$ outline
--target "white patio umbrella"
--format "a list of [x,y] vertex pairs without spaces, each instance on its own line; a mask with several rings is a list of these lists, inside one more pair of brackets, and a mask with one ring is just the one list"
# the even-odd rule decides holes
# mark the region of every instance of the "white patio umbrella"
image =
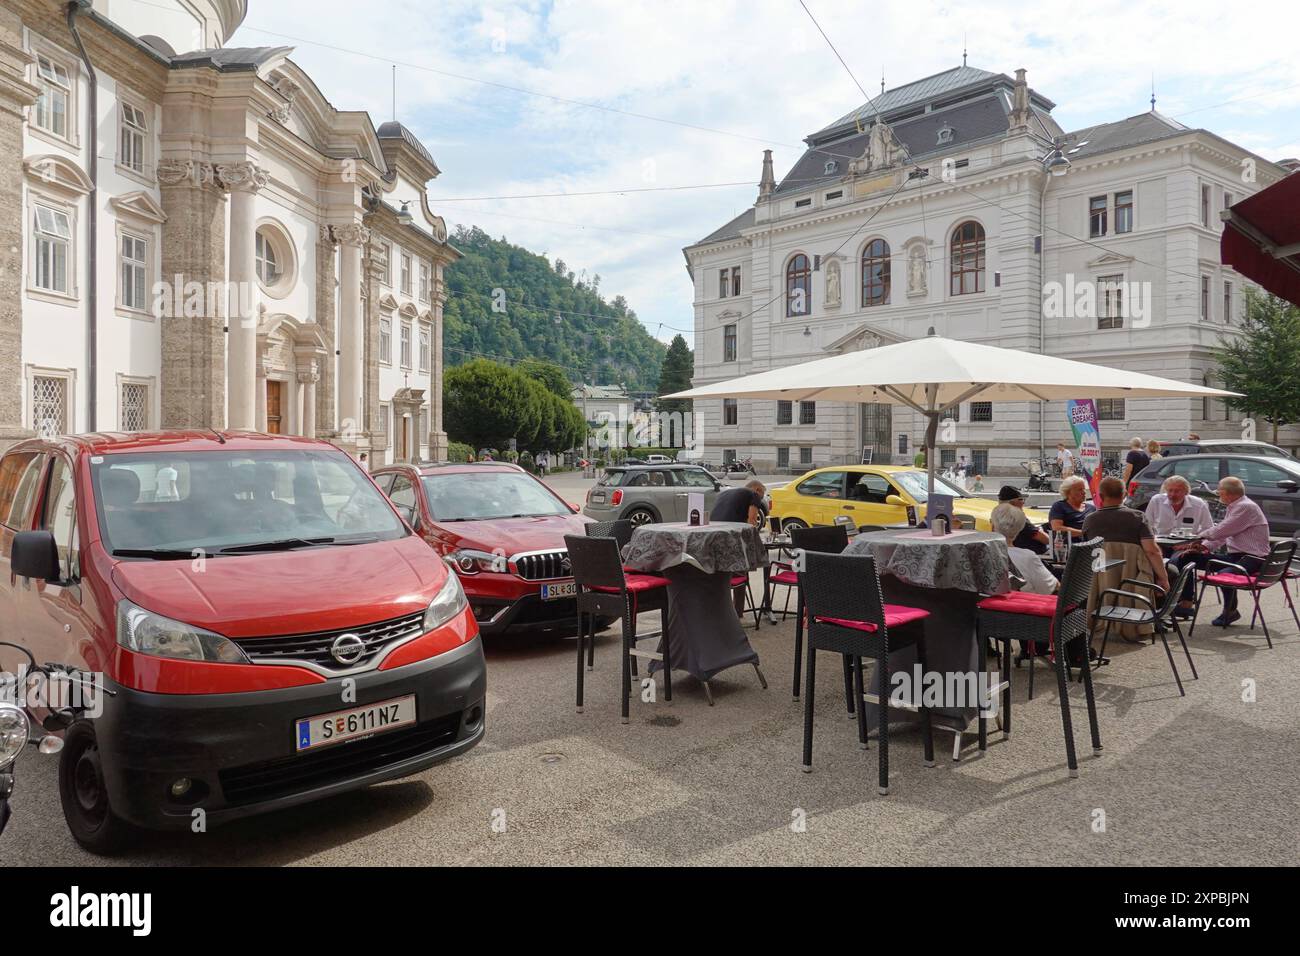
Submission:
[[934,450],[939,418],[945,411],[978,396],[984,401],[1013,402],[1099,398],[1236,397],[1235,393],[1130,371],[936,336],[932,329],[926,337],[752,374],[671,394],[664,398],[750,398],[776,400],[821,400],[903,404],[928,417],[926,441],[929,493],[934,491]]

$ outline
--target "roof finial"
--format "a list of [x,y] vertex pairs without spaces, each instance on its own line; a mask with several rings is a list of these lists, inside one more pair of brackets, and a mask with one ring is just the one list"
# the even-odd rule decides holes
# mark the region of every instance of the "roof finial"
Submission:
[[964,68],[967,64],[967,36],[964,32],[963,39],[963,61],[962,65]]
[[885,70],[882,64],[881,87],[881,93],[884,94],[885,90]]
[[1151,105],[1151,109],[1154,113],[1156,105],[1156,100],[1154,80],[1154,73],[1152,73],[1151,82],[1151,97],[1150,101]]

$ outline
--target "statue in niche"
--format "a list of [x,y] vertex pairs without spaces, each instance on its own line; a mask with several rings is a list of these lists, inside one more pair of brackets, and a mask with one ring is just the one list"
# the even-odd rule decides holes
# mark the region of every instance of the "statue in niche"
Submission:
[[926,293],[927,287],[926,251],[923,245],[918,244],[912,247],[909,256],[909,272],[908,293],[918,295]]
[[827,265],[826,274],[825,307],[830,308],[838,308],[841,303],[841,271],[839,263],[832,259]]

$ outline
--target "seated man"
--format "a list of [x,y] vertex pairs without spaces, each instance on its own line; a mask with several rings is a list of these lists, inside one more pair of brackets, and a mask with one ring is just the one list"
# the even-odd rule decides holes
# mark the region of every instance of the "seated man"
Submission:
[[1104,542],[1136,545],[1141,548],[1150,564],[1152,574],[1156,583],[1167,592],[1170,585],[1163,557],[1144,515],[1140,512],[1123,506],[1125,494],[1124,483],[1117,478],[1109,477],[1102,480],[1098,488],[1103,507],[1087,515],[1083,523],[1082,536],[1085,541],[1100,536]]
[[1155,535],[1167,535],[1176,531],[1187,530],[1199,535],[1208,531],[1214,523],[1207,502],[1190,494],[1191,488],[1187,478],[1175,474],[1164,481],[1161,493],[1153,496],[1146,510],[1147,519]]
[[1008,553],[1017,575],[1025,581],[1020,590],[1045,595],[1056,593],[1059,583],[1037,554],[1030,550],[1017,546],[1015,542],[1028,523],[1023,511],[1009,503],[1004,502],[993,509],[990,519],[993,530],[1007,539]]
[[[1219,499],[1226,507],[1224,518],[1205,532],[1200,541],[1175,546],[1172,563],[1179,568],[1190,562],[1205,569],[1210,561],[1216,559],[1243,566],[1250,575],[1258,571],[1270,549],[1268,521],[1261,508],[1245,495],[1245,485],[1238,477],[1230,476],[1220,480],[1217,491]],[[1222,589],[1223,612],[1211,622],[1216,626],[1225,627],[1241,617],[1237,609],[1237,592],[1231,589]],[[1175,613],[1181,617],[1192,617],[1195,595],[1195,576],[1189,578]],[[1233,573],[1233,569],[1217,567],[1209,570]],[[1211,552],[1223,547],[1227,552],[1218,556]]]
[[[1027,520],[1027,516],[1013,543],[1014,547],[1027,550],[1039,555],[1046,554],[1050,540],[1043,530]],[[995,510],[1005,504],[1023,513],[1025,502],[1022,492],[1014,486],[1004,484],[999,493],[999,504]]]

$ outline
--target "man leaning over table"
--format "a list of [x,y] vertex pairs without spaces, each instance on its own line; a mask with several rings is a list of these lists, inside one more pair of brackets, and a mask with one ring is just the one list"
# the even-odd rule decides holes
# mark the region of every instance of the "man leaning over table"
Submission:
[[[1217,492],[1226,509],[1224,518],[1205,532],[1199,541],[1175,546],[1172,563],[1180,569],[1189,562],[1203,569],[1214,559],[1242,566],[1250,575],[1257,573],[1270,549],[1268,521],[1261,508],[1246,496],[1244,483],[1238,477],[1230,476],[1219,481]],[[1211,622],[1215,626],[1225,627],[1239,619],[1236,589],[1222,588],[1223,612]],[[1175,613],[1181,617],[1191,617],[1194,609],[1195,582],[1194,575],[1188,581]],[[1222,547],[1227,552],[1218,556],[1211,553]],[[1230,572],[1234,570],[1216,566],[1215,570]]]
[[1139,511],[1123,506],[1124,484],[1118,478],[1108,477],[1099,482],[1098,492],[1102,503],[1101,508],[1089,514],[1083,524],[1082,535],[1085,540],[1100,537],[1105,542],[1136,545],[1141,549],[1149,563],[1154,581],[1167,592],[1170,585],[1162,553],[1155,543],[1153,534],[1144,515]]
[[1191,488],[1189,481],[1183,476],[1175,475],[1164,480],[1162,492],[1153,496],[1146,510],[1147,520],[1156,536],[1168,535],[1175,531],[1184,530],[1200,535],[1208,531],[1214,523],[1207,503],[1202,499],[1190,494]]

